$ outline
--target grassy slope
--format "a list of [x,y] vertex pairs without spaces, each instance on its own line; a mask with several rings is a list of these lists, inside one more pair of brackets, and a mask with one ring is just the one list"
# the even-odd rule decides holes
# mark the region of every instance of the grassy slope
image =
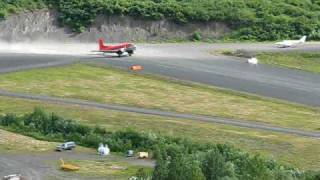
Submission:
[[280,66],[290,68],[307,71],[315,73],[320,73],[320,53],[302,53],[296,52],[294,53],[260,53],[256,56],[262,63],[267,64],[278,66]]
[[9,152],[22,152],[20,151],[27,152],[39,152],[52,151],[52,149],[54,149],[57,144],[58,143],[54,143],[36,140],[32,138],[20,135],[19,135],[3,130],[0,129],[0,152],[4,151]]
[[298,128],[310,130],[319,130],[320,126],[320,110],[269,99],[252,96],[200,85],[178,83],[151,76],[138,75],[115,69],[90,66],[81,64],[56,68],[37,70],[33,70],[8,74],[0,76],[0,88],[12,91],[33,93],[38,94],[44,94],[54,96],[83,99],[105,103],[113,103],[175,111],[198,114],[211,115],[241,119],[244,119],[273,124],[281,126]]
[[188,137],[196,141],[219,143],[226,143],[253,152],[259,152],[267,156],[270,156],[282,162],[289,163],[301,168],[308,169],[319,169],[320,165],[320,143],[318,139],[305,138],[277,133],[259,131],[243,128],[237,128],[230,126],[219,125],[210,123],[187,120],[162,118],[157,116],[149,116],[136,114],[111,111],[105,111],[97,109],[87,109],[76,106],[71,106],[48,104],[35,101],[29,101],[0,97],[0,113],[7,113],[11,112],[18,113],[31,112],[35,106],[41,106],[50,111],[55,112],[63,116],[75,119],[83,123],[94,125],[98,124],[110,131],[114,131],[129,128],[140,131],[160,133],[180,137]]
[[124,160],[122,159],[124,158],[113,159],[115,158],[110,159],[110,157],[109,157],[95,161],[89,160],[85,160],[73,161],[72,163],[76,164],[82,168],[76,173],[87,176],[88,178],[99,177],[107,177],[110,179],[121,179],[126,180],[130,177],[134,176],[139,169],[142,168],[146,169],[151,175],[152,171],[152,168],[143,166],[137,166],[139,165],[133,166],[126,162],[120,162]]

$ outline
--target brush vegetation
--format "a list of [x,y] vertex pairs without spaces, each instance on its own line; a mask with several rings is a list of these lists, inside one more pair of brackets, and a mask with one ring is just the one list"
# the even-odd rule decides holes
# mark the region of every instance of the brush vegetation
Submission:
[[39,9],[45,6],[54,8],[60,12],[59,18],[62,25],[66,25],[72,28],[76,32],[82,32],[93,23],[98,15],[109,15],[132,16],[152,20],[168,19],[179,24],[185,24],[191,22],[203,22],[216,21],[223,22],[229,25],[235,31],[228,37],[231,38],[245,40],[257,40],[261,41],[268,40],[274,40],[284,38],[295,38],[302,35],[309,35],[309,39],[320,39],[320,34],[319,30],[320,24],[319,18],[320,16],[320,0],[67,0],[18,0],[14,1],[10,0],[4,0],[0,2],[0,16],[4,17],[11,13],[19,12],[25,9]]
[[119,152],[124,152],[129,149],[149,151],[157,161],[156,166],[152,175],[152,179],[157,180],[172,179],[183,180],[188,179],[192,180],[201,179],[241,179],[245,180],[264,179],[268,180],[287,179],[306,179],[315,180],[319,177],[319,173],[311,171],[303,171],[280,164],[273,160],[268,160],[257,154],[253,155],[241,150],[222,144],[200,143],[196,143],[184,138],[176,138],[147,133],[139,133],[131,130],[111,132],[107,132],[104,128],[97,126],[94,127],[81,124],[73,120],[66,119],[55,114],[49,114],[38,107],[31,113],[20,116],[13,114],[7,114],[0,117],[0,125],[10,130],[50,141],[74,141],[78,144],[89,147],[96,147],[102,142],[108,144],[112,151]]

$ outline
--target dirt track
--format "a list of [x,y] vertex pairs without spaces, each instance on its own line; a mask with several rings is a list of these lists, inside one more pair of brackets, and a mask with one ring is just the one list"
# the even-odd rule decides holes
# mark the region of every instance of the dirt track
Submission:
[[[98,160],[101,158],[106,158],[111,161],[116,158],[115,156],[101,157],[94,153],[82,152],[48,152],[44,153],[27,153],[23,154],[9,153],[1,153],[0,158],[0,177],[10,174],[20,173],[28,180],[60,179],[76,180],[89,179],[106,179],[106,177],[90,177],[82,176],[78,174],[70,172],[65,172],[58,170],[59,159],[62,158],[66,161],[75,160]],[[131,159],[123,159],[123,161],[133,165],[138,165],[150,167],[154,166],[154,161]]]

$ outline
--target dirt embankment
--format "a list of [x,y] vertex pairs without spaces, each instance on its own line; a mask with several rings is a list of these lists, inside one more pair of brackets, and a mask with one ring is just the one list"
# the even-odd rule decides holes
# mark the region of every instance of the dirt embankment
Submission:
[[217,38],[230,31],[228,27],[225,24],[217,22],[199,23],[190,23],[186,25],[179,25],[166,20],[151,21],[129,17],[101,16],[96,19],[95,24],[84,32],[79,34],[74,34],[67,28],[60,27],[57,18],[57,13],[53,11],[41,10],[42,11],[24,13],[17,15],[13,15],[4,20],[0,20],[0,40],[13,41],[18,41],[51,40],[63,42],[68,42],[72,41],[81,42],[95,42],[98,38],[102,37],[111,42],[117,42],[130,40],[141,41],[158,41],[174,39],[188,39],[193,35],[195,31],[200,31],[204,38]]

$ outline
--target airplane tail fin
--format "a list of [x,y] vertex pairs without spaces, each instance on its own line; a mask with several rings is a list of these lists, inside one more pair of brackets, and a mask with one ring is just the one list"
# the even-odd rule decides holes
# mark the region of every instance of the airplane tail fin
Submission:
[[307,38],[307,36],[303,36],[300,40],[301,43],[305,43]]
[[104,44],[104,40],[103,39],[99,39],[99,49],[101,50],[106,47]]

